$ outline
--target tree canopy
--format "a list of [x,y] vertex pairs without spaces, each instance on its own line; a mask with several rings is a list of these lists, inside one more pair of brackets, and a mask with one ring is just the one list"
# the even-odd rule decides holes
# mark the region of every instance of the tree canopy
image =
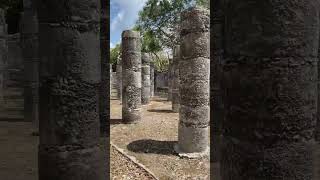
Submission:
[[115,47],[110,49],[110,64],[114,64],[116,63],[118,58],[120,54],[120,44],[117,44]]

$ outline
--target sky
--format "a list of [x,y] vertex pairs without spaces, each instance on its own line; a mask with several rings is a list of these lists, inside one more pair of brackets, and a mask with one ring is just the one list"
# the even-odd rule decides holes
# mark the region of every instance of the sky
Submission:
[[110,3],[110,17],[111,15],[110,24],[111,22],[110,30],[110,47],[112,48],[121,41],[121,34],[123,30],[132,29],[135,23],[138,19],[138,14],[140,10],[142,10],[143,7],[147,0],[111,0]]

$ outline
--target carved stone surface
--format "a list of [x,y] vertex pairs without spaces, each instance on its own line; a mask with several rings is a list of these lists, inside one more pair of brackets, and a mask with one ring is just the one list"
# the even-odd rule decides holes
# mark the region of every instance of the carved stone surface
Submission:
[[174,54],[173,58],[172,65],[173,72],[171,81],[172,83],[172,111],[175,112],[179,112],[180,104],[180,97],[179,88],[180,84],[179,71],[179,62],[181,57],[180,56],[180,47],[181,46],[177,45],[174,50]]
[[110,79],[111,72],[110,74],[109,53],[109,37],[108,33],[109,29],[109,12],[108,1],[104,0],[100,0],[101,5],[100,14],[100,37],[101,59],[101,76],[100,95],[100,99],[99,101],[100,105],[99,109],[100,113],[100,127],[101,135],[105,135],[109,136],[110,132],[109,133],[110,105],[110,98],[109,100],[111,90],[110,89],[111,86],[110,81],[111,77]]
[[140,35],[138,32],[127,30],[128,31],[123,31],[122,36],[122,95],[122,119],[124,123],[135,123],[141,120],[141,61],[141,48]]
[[181,58],[179,63],[180,85],[180,111],[178,135],[178,142],[177,151],[182,154],[194,154],[198,152],[199,156],[208,152],[209,138],[208,140],[209,131],[208,133],[210,106],[209,102],[210,94],[210,85],[209,81],[210,75],[210,35],[209,28],[210,16],[209,11],[199,8],[192,8],[183,12],[181,16],[182,21],[181,24]]
[[24,0],[23,3],[24,7],[24,11],[21,17],[21,42],[24,66],[24,76],[25,80],[24,89],[24,117],[26,121],[33,122],[34,126],[36,132],[38,132],[39,126],[38,112],[39,106],[39,90],[38,92],[39,86],[39,54],[38,47],[39,49],[38,30],[38,22],[35,1],[31,0]]
[[142,79],[142,84],[141,99],[141,103],[144,105],[149,103],[150,99],[150,88],[151,84],[150,79],[150,56],[146,53],[142,53],[141,61],[142,61],[141,71]]
[[[85,180],[103,180],[108,179],[107,164],[107,152],[105,148],[99,146],[100,132],[99,109],[99,96],[101,80],[100,28],[100,0],[83,0],[71,1],[51,0],[49,1],[39,1],[38,7],[40,55],[40,110],[39,119],[40,131],[39,154],[39,180],[76,180],[80,179]],[[108,85],[106,89],[107,93],[109,89]]]
[[117,77],[117,96],[121,103],[122,99],[122,63],[121,58],[118,58],[117,61],[116,71]]
[[221,159],[221,170],[222,179],[235,179],[239,180],[256,179],[293,179],[297,180],[312,179],[314,135],[317,109],[317,70],[319,35],[319,9],[318,2],[313,0],[297,1],[261,1],[257,2],[242,0],[230,1],[226,4],[226,25],[225,34],[226,44],[222,84],[225,118],[223,122],[223,141]]
[[150,66],[150,97],[154,97],[155,85],[155,72],[154,63],[155,62],[151,61]]

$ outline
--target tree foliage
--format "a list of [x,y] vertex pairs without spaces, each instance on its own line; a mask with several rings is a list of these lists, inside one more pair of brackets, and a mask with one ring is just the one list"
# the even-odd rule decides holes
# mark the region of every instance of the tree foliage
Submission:
[[115,64],[116,63],[118,58],[119,58],[120,54],[120,44],[117,44],[115,47],[110,49],[110,62],[111,64]]

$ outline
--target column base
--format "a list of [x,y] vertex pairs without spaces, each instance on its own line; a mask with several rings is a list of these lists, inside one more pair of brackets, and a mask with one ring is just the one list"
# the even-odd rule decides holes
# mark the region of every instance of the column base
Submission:
[[208,146],[206,150],[202,152],[198,152],[190,153],[183,152],[179,149],[179,145],[177,144],[175,144],[174,147],[175,152],[177,153],[179,157],[191,159],[197,159],[206,158],[210,157],[210,147]]

